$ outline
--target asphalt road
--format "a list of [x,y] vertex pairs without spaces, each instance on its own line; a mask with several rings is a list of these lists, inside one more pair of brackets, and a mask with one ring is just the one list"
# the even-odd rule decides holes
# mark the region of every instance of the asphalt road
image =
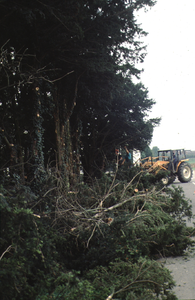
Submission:
[[[191,248],[186,252],[186,256],[181,257],[161,259],[161,262],[164,262],[166,267],[171,271],[174,279],[176,283],[176,288],[175,286],[174,291],[178,299],[188,299],[195,300],[195,248]],[[184,191],[186,198],[189,198],[191,201],[193,214],[195,214],[195,170],[194,175],[190,183],[180,183],[177,179],[173,184],[177,186],[181,186]],[[193,219],[191,222],[187,221],[187,226],[193,227]]]
[[[186,199],[187,198],[191,200],[192,210],[193,214],[195,214],[195,170],[194,173],[193,177],[189,183],[181,183],[176,179],[173,185],[178,186],[180,186],[184,191]],[[195,220],[191,220],[191,222],[187,221],[187,226],[193,227],[193,222],[195,222]],[[194,294],[194,298],[195,300],[195,296]]]

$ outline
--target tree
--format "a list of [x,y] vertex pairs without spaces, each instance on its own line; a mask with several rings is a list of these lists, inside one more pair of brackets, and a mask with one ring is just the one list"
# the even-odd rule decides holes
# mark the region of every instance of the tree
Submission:
[[[94,102],[89,110],[86,109],[87,105],[80,108],[81,116],[83,127],[83,136],[81,140],[83,144],[83,151],[82,155],[83,165],[86,172],[92,176],[95,171],[96,174],[104,167],[104,160],[111,160],[115,157],[114,152],[115,147],[127,145],[131,149],[144,149],[151,140],[152,136],[153,128],[158,122],[158,119],[147,120],[147,113],[151,108],[155,101],[148,99],[148,92],[141,83],[136,85],[119,75],[114,78],[110,77],[110,81],[105,83],[107,89],[106,91],[112,94],[110,103],[106,102],[104,94],[101,98],[103,100],[101,101]],[[93,86],[93,78],[90,82],[90,86]],[[82,103],[85,103],[86,95],[83,99]],[[104,88],[101,89],[101,95],[103,94]],[[104,87],[104,84],[102,80],[102,87]],[[93,95],[98,93],[89,93]]]
[[[75,174],[79,174],[80,153],[82,149],[82,162],[87,159],[87,165],[91,164],[95,157],[112,151],[113,143],[120,143],[128,140],[133,147],[143,147],[151,138],[152,132],[157,120],[146,120],[146,111],[155,103],[147,98],[147,90],[141,85],[133,85],[132,76],[139,76],[141,70],[135,69],[135,62],[144,60],[145,49],[136,37],[147,34],[137,24],[133,12],[141,8],[154,5],[154,1],[146,0],[129,2],[122,0],[106,1],[62,1],[34,1],[29,2],[10,0],[0,2],[0,15],[2,22],[2,34],[0,40],[2,55],[2,67],[1,72],[3,80],[1,90],[1,129],[1,148],[6,154],[8,147],[13,144],[16,150],[14,156],[23,167],[25,161],[30,163],[15,173],[22,174],[23,179],[40,182],[40,176],[44,175],[44,166],[47,162],[49,151],[57,161],[56,167],[66,176],[67,184],[75,179]],[[102,158],[96,160],[98,168],[102,165]],[[10,154],[4,161],[9,161],[14,154]]]
[[147,157],[152,156],[152,151],[148,145],[144,150],[143,152],[142,150],[141,156],[142,158],[146,158]]
[[152,155],[153,157],[157,157],[158,155],[159,148],[156,146],[155,145],[152,149]]

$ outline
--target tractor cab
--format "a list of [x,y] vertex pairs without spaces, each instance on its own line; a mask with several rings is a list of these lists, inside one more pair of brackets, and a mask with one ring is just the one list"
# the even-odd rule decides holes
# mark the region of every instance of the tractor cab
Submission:
[[176,149],[174,150],[159,150],[158,153],[158,160],[163,161],[169,161],[168,168],[168,170],[172,171],[173,173],[177,173],[180,165],[181,163],[189,161],[186,158],[186,154],[184,149]]

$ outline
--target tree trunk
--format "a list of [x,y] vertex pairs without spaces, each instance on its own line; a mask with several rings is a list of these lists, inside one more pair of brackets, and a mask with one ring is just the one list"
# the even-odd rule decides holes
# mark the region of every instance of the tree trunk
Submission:
[[43,121],[42,112],[42,108],[41,101],[42,103],[41,95],[41,91],[38,83],[35,83],[32,88],[31,101],[33,101],[33,107],[34,107],[32,115],[33,115],[33,119],[31,137],[32,138],[31,143],[31,154],[30,163],[32,164],[32,168],[30,165],[30,172],[28,180],[32,181],[34,188],[38,188],[45,179],[44,155],[43,146],[44,145],[43,134],[44,130],[42,125]]

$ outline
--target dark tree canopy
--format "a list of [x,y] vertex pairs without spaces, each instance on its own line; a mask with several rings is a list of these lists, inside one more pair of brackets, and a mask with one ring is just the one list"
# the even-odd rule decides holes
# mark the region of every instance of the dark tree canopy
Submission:
[[140,71],[136,67],[136,63],[144,60],[146,51],[139,38],[146,33],[139,27],[133,13],[141,8],[153,6],[155,1],[147,0],[126,1],[122,0],[98,0],[94,1],[58,0],[27,1],[19,0],[1,0],[0,5],[1,35],[0,40],[1,51],[0,56],[1,67],[0,96],[0,129],[1,169],[10,167],[10,172],[18,175],[24,180],[36,183],[44,176],[44,171],[48,161],[54,161],[54,165],[66,176],[68,182],[75,180],[80,171],[80,162],[88,174],[94,176],[94,168],[102,168],[103,158],[108,157],[113,153],[116,145],[127,143],[131,149],[144,149],[151,140],[154,126],[158,123],[158,119],[148,119],[147,114],[155,102],[148,98],[148,91],[141,83],[133,84],[133,77],[139,78]]

